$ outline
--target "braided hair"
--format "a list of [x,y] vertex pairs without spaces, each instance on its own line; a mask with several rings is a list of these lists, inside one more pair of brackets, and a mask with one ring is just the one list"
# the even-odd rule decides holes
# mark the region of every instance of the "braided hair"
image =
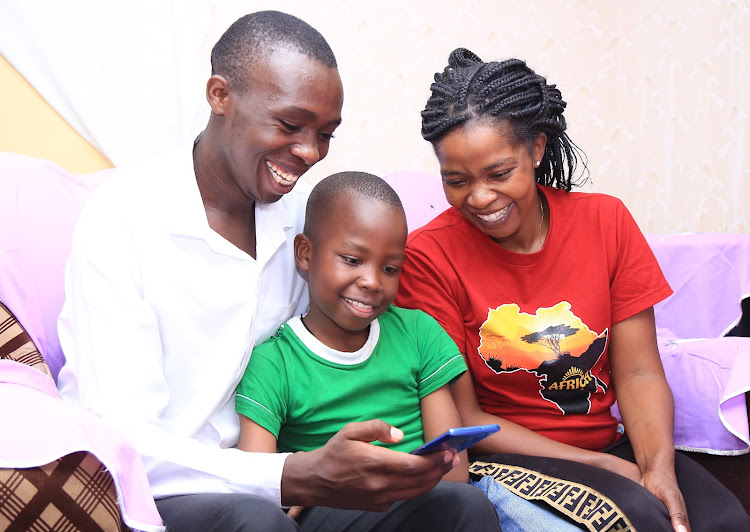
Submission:
[[586,176],[580,181],[573,181],[572,177],[579,161],[587,174],[585,154],[571,140],[565,132],[567,126],[563,114],[566,104],[556,86],[547,84],[546,79],[533,71],[521,59],[510,59],[500,62],[484,63],[475,53],[460,47],[450,54],[448,64],[442,73],[436,73],[431,88],[431,95],[422,114],[422,137],[434,144],[453,128],[472,120],[487,117],[509,124],[518,141],[524,142],[530,149],[538,135],[543,132],[548,136],[542,163],[535,171],[535,178],[538,183],[569,191],[587,180]]

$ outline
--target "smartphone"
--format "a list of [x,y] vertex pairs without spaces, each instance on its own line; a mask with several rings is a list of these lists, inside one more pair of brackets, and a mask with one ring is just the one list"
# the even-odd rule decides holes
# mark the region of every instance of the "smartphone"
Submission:
[[454,428],[450,429],[441,435],[423,445],[411,453],[419,455],[424,454],[428,454],[444,450],[452,449],[456,452],[460,452],[470,447],[490,435],[500,430],[499,425],[495,424],[485,425]]

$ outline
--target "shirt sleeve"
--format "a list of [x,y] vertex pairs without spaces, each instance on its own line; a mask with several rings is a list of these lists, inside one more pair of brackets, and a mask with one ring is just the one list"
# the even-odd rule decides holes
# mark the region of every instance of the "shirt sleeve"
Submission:
[[269,431],[278,439],[279,432],[283,423],[286,418],[288,389],[284,360],[279,348],[280,340],[275,336],[254,349],[246,370],[236,390],[235,407],[238,413],[244,415]]
[[421,364],[418,387],[420,399],[431,393],[446,384],[450,384],[466,371],[466,364],[455,343],[434,318],[423,312],[419,311],[416,315],[417,342],[419,347]]
[[466,349],[466,341],[463,315],[458,303],[459,298],[453,291],[452,283],[445,275],[454,270],[449,266],[440,268],[444,255],[440,249],[430,250],[431,239],[418,234],[416,238],[411,238],[407,246],[405,260],[400,278],[399,290],[395,303],[399,308],[420,309],[436,319],[463,353]]
[[646,240],[629,211],[620,200],[616,200],[617,231],[616,238],[616,265],[610,282],[611,314],[611,323],[615,324],[656,304],[672,294],[672,290],[667,282],[655,257]]
[[66,271],[66,299],[58,324],[59,338],[67,359],[57,383],[64,399],[73,400],[115,426],[128,437],[143,458],[152,487],[155,497],[195,492],[197,485],[202,491],[251,493],[281,503],[280,482],[286,454],[250,453],[200,442],[193,434],[170,431],[159,423],[160,414],[170,405],[170,392],[164,375],[162,341],[156,316],[143,297],[143,288],[135,259],[136,249],[127,230],[110,216],[92,215],[92,210],[85,207],[74,235],[71,254]]

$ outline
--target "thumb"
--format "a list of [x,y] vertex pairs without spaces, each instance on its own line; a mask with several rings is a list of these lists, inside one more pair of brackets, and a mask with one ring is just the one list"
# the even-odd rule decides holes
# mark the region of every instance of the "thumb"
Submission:
[[377,419],[363,422],[356,422],[345,425],[339,432],[345,438],[351,440],[357,440],[366,442],[379,441],[383,443],[395,443],[399,441],[403,438],[403,431],[386,423],[381,420]]

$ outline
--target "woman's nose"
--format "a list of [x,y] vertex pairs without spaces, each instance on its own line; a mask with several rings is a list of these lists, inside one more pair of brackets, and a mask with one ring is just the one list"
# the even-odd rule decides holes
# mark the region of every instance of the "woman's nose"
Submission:
[[480,185],[472,188],[467,199],[469,206],[475,209],[482,209],[488,206],[498,195],[488,187]]

